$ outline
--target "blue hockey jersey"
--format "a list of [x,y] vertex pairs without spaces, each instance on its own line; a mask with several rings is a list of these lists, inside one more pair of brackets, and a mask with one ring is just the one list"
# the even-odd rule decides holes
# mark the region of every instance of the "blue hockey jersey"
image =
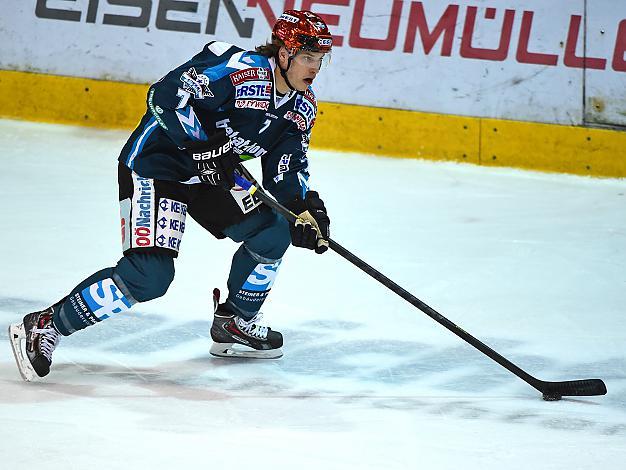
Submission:
[[274,72],[276,65],[273,59],[223,42],[210,42],[191,60],[173,70],[149,88],[147,99],[147,111],[122,150],[119,160],[139,175],[143,177],[190,183],[198,182],[195,164],[183,149],[190,141],[205,140],[217,128],[223,128],[231,139],[234,150],[242,161],[258,157],[262,158],[263,186],[283,204],[298,196],[303,197],[308,187],[308,168],[307,155],[310,133],[315,121],[317,106],[314,94],[310,88],[303,93],[293,91],[281,97],[275,87]]

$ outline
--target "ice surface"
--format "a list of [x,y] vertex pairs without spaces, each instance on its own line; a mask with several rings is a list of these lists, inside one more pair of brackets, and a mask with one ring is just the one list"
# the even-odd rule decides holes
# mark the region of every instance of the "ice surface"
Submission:
[[[532,374],[547,381],[602,377],[610,390],[607,396],[543,402],[537,392],[332,252],[322,256],[291,248],[265,309],[267,322],[286,336],[285,357],[278,361],[250,362],[212,358],[208,353],[210,291],[216,286],[225,290],[225,279],[235,243],[214,240],[193,222],[188,224],[174,282],[166,296],[63,340],[55,353],[53,371],[42,383],[23,383],[17,373],[5,334],[0,339],[0,469],[103,469],[242,468],[311,469],[623,469],[626,461],[626,182],[459,165],[311,151],[313,183],[328,204],[333,238],[450,319]],[[50,305],[90,273],[115,263],[120,255],[116,157],[128,133],[0,120],[2,218],[1,242],[0,325],[3,331],[27,312]]]

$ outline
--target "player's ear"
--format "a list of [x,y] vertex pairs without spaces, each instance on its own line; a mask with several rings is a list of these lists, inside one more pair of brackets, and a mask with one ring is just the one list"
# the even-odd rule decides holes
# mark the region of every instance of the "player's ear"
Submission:
[[279,64],[281,68],[286,69],[288,65],[289,53],[287,49],[283,46],[279,48],[278,55]]

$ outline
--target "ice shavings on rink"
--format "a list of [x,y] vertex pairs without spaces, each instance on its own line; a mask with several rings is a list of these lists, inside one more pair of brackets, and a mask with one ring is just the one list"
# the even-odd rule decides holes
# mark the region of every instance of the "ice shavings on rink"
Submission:
[[[235,243],[215,240],[191,221],[182,243],[176,278],[167,295],[63,340],[55,353],[52,373],[41,383],[23,383],[17,372],[6,336],[0,337],[0,450],[3,469],[183,468],[200,465],[209,468],[353,469],[621,469],[626,459],[626,217],[626,182],[441,163],[336,154],[312,150],[311,159],[312,186],[322,194],[330,213],[332,237],[402,286],[533,375],[548,381],[602,377],[609,394],[547,403],[527,385],[332,252],[321,256],[291,247],[264,310],[269,325],[285,334],[284,358],[274,361],[225,360],[209,357],[210,296],[213,286],[223,289]],[[128,133],[0,120],[2,216],[2,281],[0,285],[0,320],[3,331],[25,313],[50,305],[90,273],[116,262],[121,254],[115,159]]]

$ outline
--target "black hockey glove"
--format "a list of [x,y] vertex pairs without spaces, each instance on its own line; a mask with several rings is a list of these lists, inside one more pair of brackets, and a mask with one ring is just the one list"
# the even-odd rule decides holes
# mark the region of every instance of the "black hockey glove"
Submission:
[[201,181],[214,186],[220,186],[227,190],[231,189],[235,185],[233,173],[238,166],[239,160],[238,156],[234,154],[231,141],[223,129],[218,129],[216,133],[210,136],[207,141],[195,141],[187,145],[186,150],[193,160],[197,169],[197,175]]
[[290,225],[291,236],[293,246],[302,247],[314,250],[319,254],[323,253],[328,250],[329,244],[328,240],[330,220],[328,216],[323,202],[316,191],[307,191],[304,201],[299,198],[286,205],[291,211],[299,216],[295,223]]

